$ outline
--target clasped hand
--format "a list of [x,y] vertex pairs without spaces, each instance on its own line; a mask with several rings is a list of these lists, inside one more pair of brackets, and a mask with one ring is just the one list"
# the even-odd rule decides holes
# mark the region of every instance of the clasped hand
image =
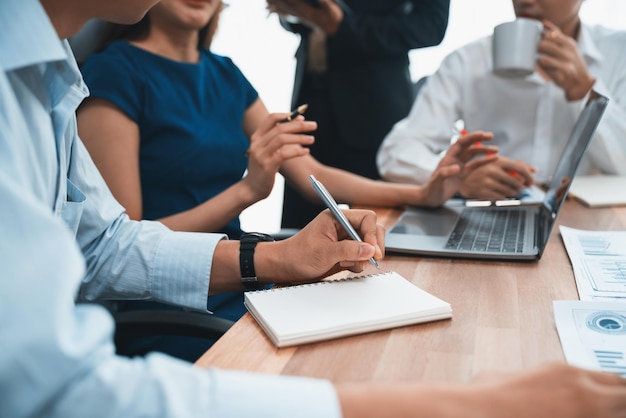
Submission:
[[498,159],[493,161],[489,164],[482,165],[471,172],[464,180],[459,190],[462,195],[467,198],[489,200],[501,200],[518,195],[524,188],[533,184],[535,168],[521,160],[514,160],[500,155]]
[[314,141],[314,136],[304,133],[313,131],[317,129],[317,123],[313,121],[306,121],[301,115],[288,123],[280,123],[289,114],[281,113],[269,115],[252,135],[250,141],[250,147],[246,153],[249,159],[248,168],[248,173],[242,181],[248,186],[251,203],[266,198],[270,193],[274,185],[275,177],[283,163],[287,160],[310,154],[309,149],[303,145],[311,145]]
[[425,200],[422,204],[433,207],[440,206],[457,192],[468,177],[481,168],[494,162],[500,157],[496,155],[498,148],[494,146],[486,146],[481,142],[492,140],[493,134],[478,131],[460,136],[456,142],[449,147],[425,186]]

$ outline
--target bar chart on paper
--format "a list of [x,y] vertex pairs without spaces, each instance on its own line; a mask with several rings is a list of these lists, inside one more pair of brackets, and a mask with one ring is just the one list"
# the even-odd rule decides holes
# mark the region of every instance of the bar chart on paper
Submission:
[[603,371],[615,373],[622,375],[624,377],[626,377],[626,361],[624,352],[622,351],[594,350],[593,352],[600,367]]
[[584,231],[561,226],[560,231],[574,271],[580,299],[585,300],[592,300],[601,298],[614,299],[619,299],[626,302],[626,231]]
[[554,301],[554,308],[555,320],[561,343],[566,358],[569,363],[582,367],[618,374],[626,378],[626,304],[594,301]]
[[617,259],[613,260],[605,258],[601,260],[587,259],[583,259],[584,267],[591,281],[593,288],[599,291],[605,292],[622,293],[626,293],[626,260]]

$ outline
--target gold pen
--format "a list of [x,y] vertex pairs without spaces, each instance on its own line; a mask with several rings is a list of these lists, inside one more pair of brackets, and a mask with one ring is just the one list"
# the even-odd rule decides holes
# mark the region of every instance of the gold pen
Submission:
[[295,110],[291,112],[291,114],[281,121],[280,122],[280,123],[284,123],[289,122],[296,118],[297,116],[302,115],[305,113],[308,107],[308,104],[305,104],[298,106]]
[[[284,119],[278,122],[281,123],[286,123],[291,121],[301,114],[302,116],[307,109],[309,104],[304,104],[299,106],[294,110]],[[250,149],[247,149],[244,155],[245,157],[249,157],[250,153]]]

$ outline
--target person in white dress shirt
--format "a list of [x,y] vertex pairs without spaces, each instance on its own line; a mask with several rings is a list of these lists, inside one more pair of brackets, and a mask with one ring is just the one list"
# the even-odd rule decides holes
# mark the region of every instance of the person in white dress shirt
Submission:
[[437,72],[429,78],[416,99],[409,115],[396,124],[384,140],[377,155],[377,165],[386,180],[421,183],[426,180],[450,143],[452,128],[462,120],[466,131],[489,131],[495,136],[490,144],[499,146],[499,159],[471,173],[463,182],[459,193],[465,197],[495,200],[516,195],[524,186],[533,182],[542,183],[550,178],[575,122],[592,88],[611,99],[577,174],[598,173],[626,175],[626,32],[584,24],[578,15],[583,0],[512,0],[516,16],[540,20],[544,26],[544,33],[538,48],[539,55],[534,73],[522,79],[501,78],[492,72],[492,36],[483,38],[458,49],[447,56]]

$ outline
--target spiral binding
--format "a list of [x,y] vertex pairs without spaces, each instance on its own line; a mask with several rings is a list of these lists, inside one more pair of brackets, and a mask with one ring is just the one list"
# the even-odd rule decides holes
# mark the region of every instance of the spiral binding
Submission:
[[391,271],[385,271],[381,272],[357,276],[347,277],[332,280],[324,281],[288,286],[275,287],[268,289],[264,289],[253,291],[254,292],[269,292],[286,290],[294,288],[308,287],[334,283],[339,282],[349,281],[357,279],[361,279],[371,277],[384,275],[394,273]]

